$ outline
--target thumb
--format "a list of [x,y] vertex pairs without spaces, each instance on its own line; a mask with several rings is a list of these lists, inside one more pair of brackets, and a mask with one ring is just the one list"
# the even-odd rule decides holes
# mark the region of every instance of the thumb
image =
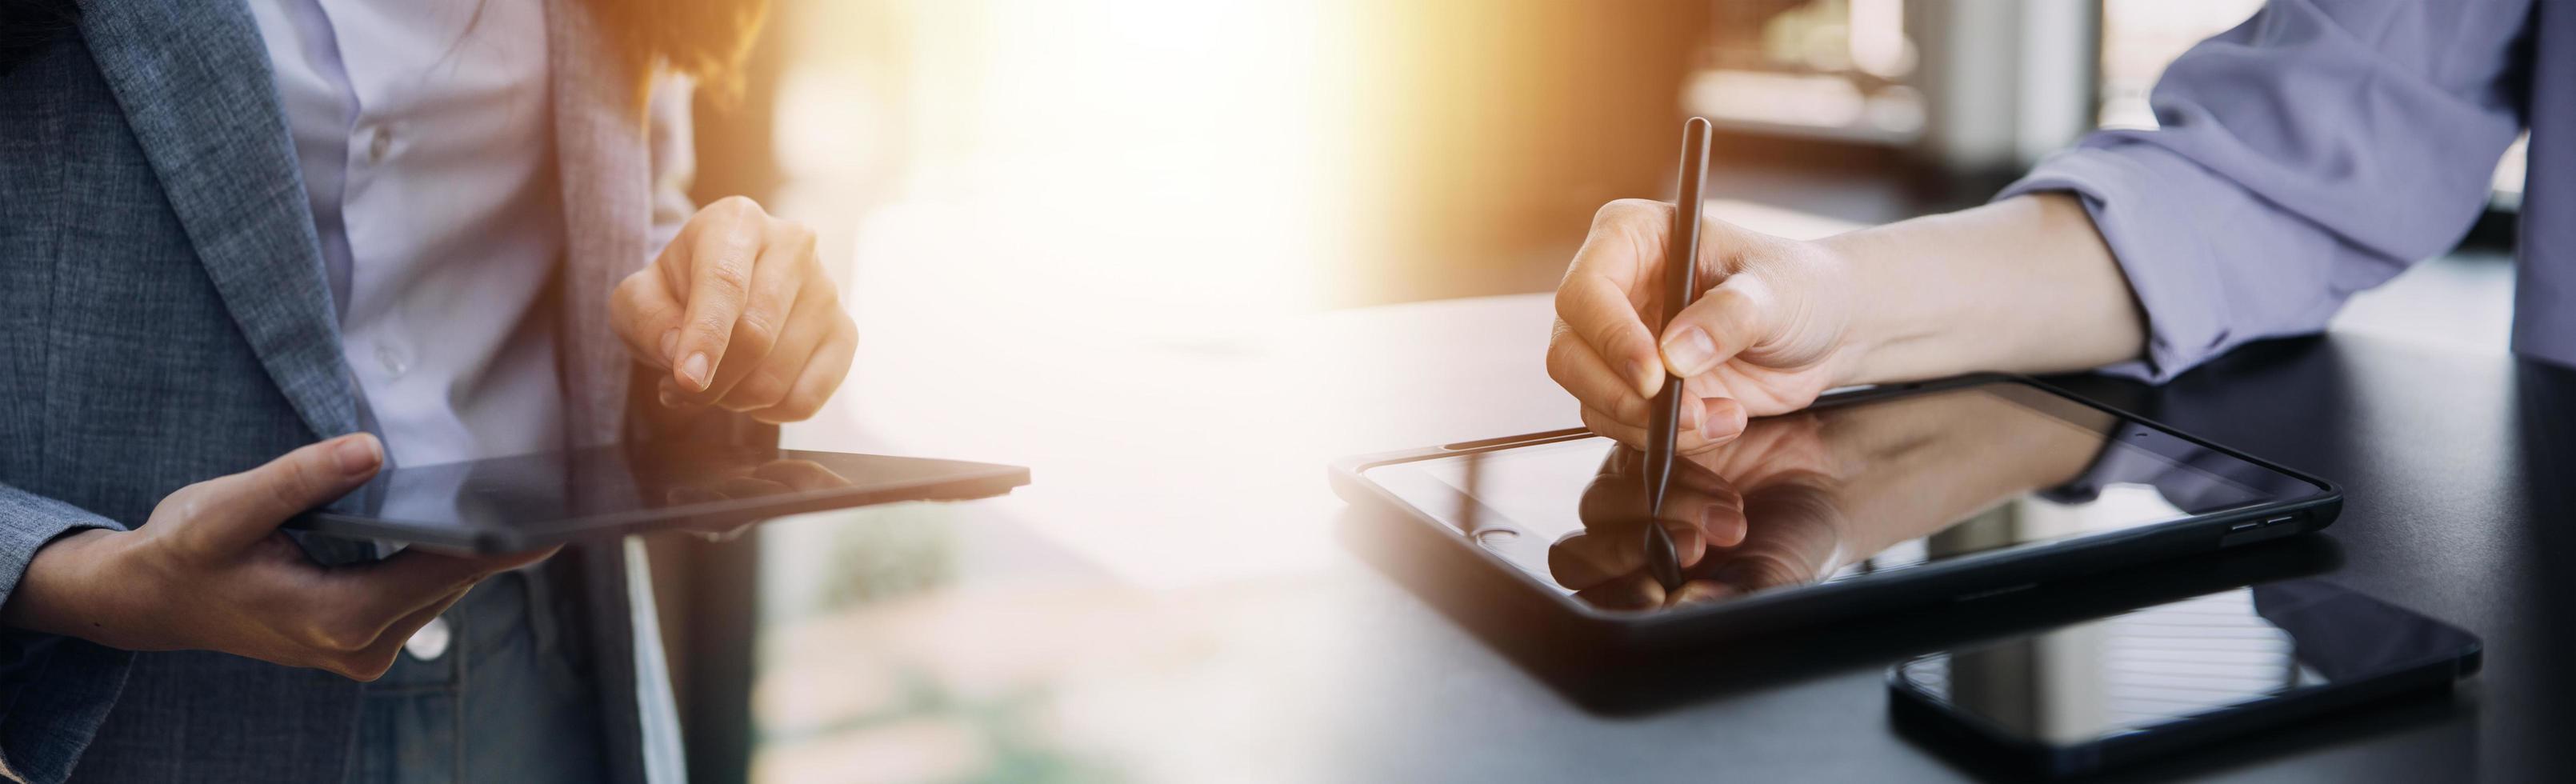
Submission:
[[1775,330],[1776,299],[1770,286],[1755,274],[1732,274],[1682,311],[1664,330],[1658,345],[1668,372],[1687,378],[1709,371],[1770,337]]
[[355,433],[301,447],[256,468],[199,483],[181,490],[192,541],[209,552],[227,552],[249,546],[271,534],[285,519],[339,498],[374,476],[383,463],[381,445],[372,434]]

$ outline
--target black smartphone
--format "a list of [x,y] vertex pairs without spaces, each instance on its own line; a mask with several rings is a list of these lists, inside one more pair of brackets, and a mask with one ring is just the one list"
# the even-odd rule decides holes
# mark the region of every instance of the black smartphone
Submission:
[[2298,579],[2210,594],[2039,633],[1921,656],[1896,665],[1889,671],[1890,717],[1900,733],[1976,767],[2042,777],[2085,775],[2175,756],[2203,746],[2296,722],[2318,720],[2364,703],[2445,692],[2480,666],[2480,640],[2468,631],[2318,579]]

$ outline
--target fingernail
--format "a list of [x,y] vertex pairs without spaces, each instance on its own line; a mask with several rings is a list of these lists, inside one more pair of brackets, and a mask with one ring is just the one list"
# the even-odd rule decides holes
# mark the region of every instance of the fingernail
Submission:
[[676,345],[678,338],[678,331],[675,327],[666,331],[659,341],[659,352],[665,362],[670,362],[676,350]]
[[660,404],[666,407],[676,407],[680,405],[680,401],[669,389],[662,389],[657,391]]
[[354,475],[364,473],[376,467],[380,459],[375,440],[370,436],[358,435],[344,438],[332,448],[333,457],[344,474]]
[[704,391],[708,386],[707,376],[709,361],[704,351],[691,354],[681,366],[680,371],[684,379],[693,387],[693,391]]
[[1716,351],[1715,343],[1703,329],[1696,327],[1686,327],[1680,331],[1666,337],[1662,345],[1663,352],[1669,365],[1684,375],[1695,375],[1706,370]]

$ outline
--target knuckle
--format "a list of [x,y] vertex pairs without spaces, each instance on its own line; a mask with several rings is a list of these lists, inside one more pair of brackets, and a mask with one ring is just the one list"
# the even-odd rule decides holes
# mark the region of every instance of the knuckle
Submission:
[[776,345],[781,330],[775,314],[765,309],[747,310],[739,317],[735,326],[734,344],[745,347],[754,353],[764,353]]
[[728,214],[738,216],[765,215],[760,205],[754,200],[744,195],[731,195],[719,199],[713,206],[721,209]]
[[790,387],[790,381],[781,378],[781,373],[765,365],[754,372],[739,384],[726,400],[729,408],[740,406],[735,410],[751,410],[777,406],[786,401]]
[[1547,374],[1551,380],[1571,391],[1571,386],[1568,382],[1571,373],[1565,347],[1565,342],[1560,335],[1560,339],[1552,340],[1546,356],[1545,365]]
[[307,461],[301,459],[284,461],[275,475],[269,481],[262,483],[269,499],[282,509],[296,509],[308,505],[314,493],[313,488],[312,472]]
[[721,313],[711,313],[703,316],[691,324],[691,328],[703,341],[722,345],[728,340],[733,331],[733,319]]
[[[1620,324],[1608,323],[1593,327],[1586,340],[1603,355],[1605,360],[1613,360],[1614,367],[1616,358],[1634,358],[1642,348],[1629,339],[1629,332],[1620,328]],[[1651,349],[1644,352],[1652,355]]]
[[710,293],[722,296],[738,297],[748,290],[749,278],[747,271],[739,264],[719,264],[711,266],[705,273],[699,293]]
[[385,654],[367,655],[352,654],[337,657],[329,669],[345,677],[362,682],[373,682],[379,679],[391,668],[394,656]]
[[1561,325],[1579,313],[1582,298],[1576,287],[1571,285],[1562,285],[1554,292],[1553,307]]
[[201,482],[182,487],[166,496],[156,505],[152,517],[157,518],[168,516],[183,520],[192,519],[198,516],[208,491]]
[[331,654],[348,654],[363,650],[373,641],[372,636],[356,628],[356,624],[343,620],[329,620],[310,623],[301,630],[300,641],[309,648]]
[[1624,423],[1639,423],[1648,421],[1651,417],[1651,402],[1641,397],[1627,396],[1613,402],[1613,410],[1604,413]]
[[633,314],[649,314],[652,300],[646,293],[659,273],[649,268],[626,276],[614,287],[610,301],[611,307]]
[[1668,219],[1672,205],[1657,201],[1634,198],[1625,198],[1611,201],[1603,205],[1596,213],[1594,223],[1595,227],[1631,225],[1640,221],[1655,221]]
[[794,422],[803,421],[810,418],[819,412],[822,401],[818,396],[810,394],[797,394],[770,409],[770,418],[779,422]]

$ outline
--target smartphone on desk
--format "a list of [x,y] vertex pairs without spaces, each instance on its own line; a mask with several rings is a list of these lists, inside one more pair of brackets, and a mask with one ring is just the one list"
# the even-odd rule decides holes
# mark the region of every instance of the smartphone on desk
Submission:
[[2480,667],[2480,639],[2454,626],[2316,579],[2299,579],[2210,594],[2045,632],[1921,656],[1895,666],[1889,672],[1890,718],[1900,733],[1977,768],[2043,778],[2083,775],[2129,766],[2293,723],[2330,720],[2335,713],[2378,701],[2442,693]]

